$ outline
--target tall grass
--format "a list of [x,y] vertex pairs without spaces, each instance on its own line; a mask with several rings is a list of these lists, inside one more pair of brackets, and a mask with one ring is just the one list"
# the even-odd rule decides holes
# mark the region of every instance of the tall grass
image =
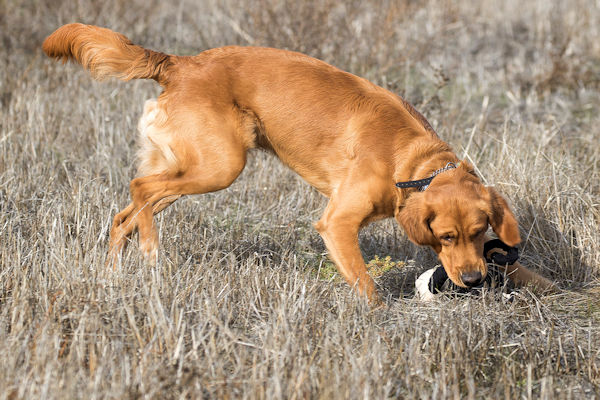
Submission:
[[[0,398],[429,398],[597,397],[600,386],[600,132],[600,7],[593,0],[550,1],[317,1],[265,0],[231,1],[83,0],[72,2],[2,0],[0,8]],[[79,66],[55,64],[43,56],[40,47],[44,37],[62,24],[76,21],[111,27],[143,46],[182,55],[225,44],[272,46],[302,51],[372,80],[411,101],[460,155],[473,161],[486,184],[493,184],[509,198],[521,223],[523,262],[566,289],[562,294],[540,297],[523,289],[511,303],[490,295],[479,298],[443,298],[425,305],[413,299],[414,276],[437,263],[430,251],[412,246],[392,220],[375,224],[360,234],[365,260],[388,256],[397,264],[377,278],[388,307],[371,311],[331,270],[323,244],[310,223],[318,219],[327,201],[271,156],[254,152],[243,175],[226,191],[180,200],[157,219],[161,238],[161,254],[157,267],[143,266],[133,241],[117,271],[104,266],[111,217],[128,202],[128,182],[135,174],[135,127],[145,99],[157,96],[159,89],[152,81],[94,83]]]

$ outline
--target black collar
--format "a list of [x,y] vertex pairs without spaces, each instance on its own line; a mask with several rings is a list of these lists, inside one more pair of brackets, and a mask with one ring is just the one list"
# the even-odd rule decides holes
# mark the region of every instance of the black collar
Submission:
[[449,162],[445,167],[437,170],[433,172],[433,174],[429,177],[424,179],[411,181],[402,182],[398,182],[394,185],[399,188],[405,188],[418,187],[419,191],[423,191],[427,189],[433,179],[438,175],[451,169],[457,168],[457,164],[453,163],[454,162]]

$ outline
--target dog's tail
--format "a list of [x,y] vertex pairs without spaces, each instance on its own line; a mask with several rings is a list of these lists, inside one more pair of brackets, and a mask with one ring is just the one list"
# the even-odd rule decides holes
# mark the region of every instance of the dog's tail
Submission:
[[43,50],[48,56],[65,62],[71,60],[78,62],[91,73],[95,79],[101,80],[107,77],[117,77],[123,80],[140,79],[153,79],[162,84],[166,82],[166,71],[172,63],[173,56],[143,48],[132,43],[128,38],[121,34],[108,29],[95,26],[76,23],[72,23],[63,26],[47,37],[42,46]]

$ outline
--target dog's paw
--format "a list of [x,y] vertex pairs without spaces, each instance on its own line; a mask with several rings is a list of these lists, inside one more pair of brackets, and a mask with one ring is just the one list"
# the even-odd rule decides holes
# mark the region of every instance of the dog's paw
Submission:
[[127,245],[127,238],[123,235],[114,235],[114,228],[110,236],[108,255],[107,254],[106,265],[108,267],[112,267],[114,271],[120,262],[122,254]]
[[158,239],[155,234],[148,238],[144,239],[140,238],[139,248],[142,255],[144,259],[145,263],[151,266],[156,266],[158,259]]

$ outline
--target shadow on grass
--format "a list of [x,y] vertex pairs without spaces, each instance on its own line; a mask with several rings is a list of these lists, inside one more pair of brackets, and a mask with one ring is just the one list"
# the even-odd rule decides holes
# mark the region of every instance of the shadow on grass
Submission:
[[600,278],[593,268],[585,262],[586,256],[581,250],[585,243],[585,239],[580,238],[577,232],[572,226],[561,227],[544,216],[548,213],[530,204],[526,211],[522,213],[521,224],[529,228],[529,231],[521,232],[522,242],[520,246],[520,259],[523,265],[554,281],[559,287],[570,290],[580,289],[590,283],[599,280]]
[[[204,220],[190,231],[209,231],[208,236],[216,239],[198,242],[193,240],[179,249],[189,256],[196,252],[195,259],[218,257],[233,260],[238,264],[250,258],[257,259],[284,267],[293,258],[296,265],[302,266],[317,279],[343,281],[334,265],[327,256],[324,244],[320,236],[310,225],[295,223],[288,226],[270,226],[244,221],[216,224],[212,221]],[[394,221],[370,227],[361,232],[359,243],[370,274],[374,278],[382,296],[389,299],[412,298],[415,294],[415,281],[419,274],[440,263],[431,249],[412,245],[399,228],[393,227]],[[533,233],[521,246],[521,262],[527,267],[557,282],[560,286],[575,289],[594,279],[592,269],[581,261],[583,258],[574,232],[564,233],[548,220],[541,218],[534,219],[531,213],[523,217],[524,224],[533,219]],[[568,265],[561,265],[560,260],[568,260]],[[522,232],[523,239],[528,237],[527,232]]]

